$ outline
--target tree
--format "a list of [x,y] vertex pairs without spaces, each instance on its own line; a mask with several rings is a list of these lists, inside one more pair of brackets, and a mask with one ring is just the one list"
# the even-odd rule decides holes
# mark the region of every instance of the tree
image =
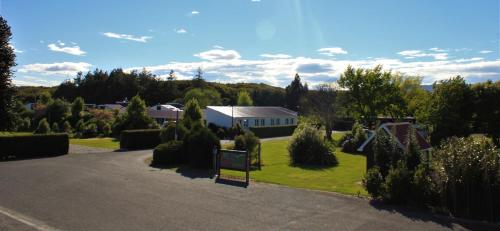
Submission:
[[474,96],[474,114],[473,119],[475,132],[484,133],[491,137],[493,141],[496,145],[500,146],[500,118],[500,99],[500,81],[496,81],[494,84],[491,80],[486,82],[472,85],[472,88]]
[[414,116],[421,123],[428,123],[428,109],[430,98],[430,93],[421,87],[423,77],[413,76],[408,76],[398,73],[393,76],[394,82],[399,89],[403,98],[405,107],[399,109],[403,110],[400,113],[409,116]]
[[202,67],[198,67],[195,74],[193,78],[193,86],[198,88],[202,88],[205,87],[206,84],[204,79],[203,76],[203,72],[201,68]]
[[333,129],[334,123],[337,113],[337,92],[335,88],[331,85],[327,84],[322,84],[317,87],[316,91],[309,93],[307,99],[303,104],[303,108],[307,111],[308,114],[319,119],[325,128],[326,134],[326,138],[331,140],[331,136]]
[[213,105],[220,105],[221,103],[221,98],[220,93],[219,93],[215,90],[211,88],[194,88],[185,93],[184,102],[187,102],[192,99],[196,99],[200,107],[205,108],[206,106]]
[[362,121],[369,126],[373,126],[374,125],[378,115],[389,115],[393,117],[397,117],[400,116],[400,109],[404,107],[404,101],[398,88],[394,82],[390,72],[382,72],[382,66],[378,65],[373,69],[364,69],[360,68],[356,69],[349,65],[341,76],[338,82],[340,86],[349,89],[348,94],[352,102],[350,106],[354,113],[355,118]]
[[167,78],[167,80],[171,81],[176,79],[176,74],[175,76],[174,70],[170,70],[169,75]]
[[42,118],[44,119],[40,120],[37,128],[35,131],[36,134],[46,134],[51,132],[50,127],[48,122],[46,118]]
[[139,97],[141,96],[136,95],[130,100],[129,104],[126,109],[126,112],[122,114],[117,117],[113,126],[113,132],[118,135],[122,130],[131,129],[146,129],[150,128],[157,127],[156,122],[152,118],[148,116],[147,112],[147,108],[145,102]]
[[431,135],[431,142],[435,145],[440,143],[440,141],[448,137],[455,136],[463,137],[464,136],[468,136],[471,132],[470,124],[472,119],[473,109],[473,103],[472,99],[473,94],[470,88],[462,77],[458,76],[453,78],[434,83],[433,88],[430,116],[429,114],[432,130]]
[[73,121],[78,121],[82,115],[82,113],[84,109],[84,102],[83,98],[79,97],[77,97],[73,102],[71,106],[71,110],[72,118],[75,120]]
[[56,99],[52,101],[47,105],[46,114],[46,116],[48,120],[49,123],[60,123],[68,116],[69,112],[69,104],[65,101],[60,99]]
[[238,93],[237,100],[237,105],[240,106],[251,106],[253,105],[253,101],[250,95],[247,91],[241,91]]
[[288,108],[295,111],[299,111],[299,105],[301,98],[307,94],[307,88],[302,85],[299,74],[297,72],[296,74],[293,81],[285,88],[286,94],[286,104],[287,108]]
[[10,28],[5,19],[0,15],[0,130],[6,130],[11,128],[13,124],[12,122],[13,116],[11,111],[13,106],[13,100],[14,90],[11,81],[11,77],[13,73],[12,68],[16,65],[15,60],[15,55],[13,49],[9,43],[12,35]]
[[190,130],[196,127],[201,126],[202,126],[202,112],[197,100],[194,98],[190,100],[189,100],[185,106],[183,118],[183,124],[186,128]]

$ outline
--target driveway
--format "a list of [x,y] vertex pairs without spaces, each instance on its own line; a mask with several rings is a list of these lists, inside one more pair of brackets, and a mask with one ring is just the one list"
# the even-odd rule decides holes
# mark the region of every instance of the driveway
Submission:
[[144,151],[73,154],[58,157],[4,162],[0,162],[0,230],[258,230],[402,230],[495,229],[500,227],[478,223],[466,223],[415,211],[372,205],[368,200],[330,193],[297,189],[267,184],[253,183],[247,188],[215,183],[211,179],[190,174],[152,168],[143,163],[145,158],[151,156],[152,150]]

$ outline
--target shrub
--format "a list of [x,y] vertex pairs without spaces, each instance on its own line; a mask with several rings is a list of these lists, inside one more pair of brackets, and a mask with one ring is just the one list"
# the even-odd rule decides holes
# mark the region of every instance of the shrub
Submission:
[[383,195],[383,188],[384,180],[380,172],[379,166],[375,166],[367,171],[365,178],[363,180],[363,184],[366,189],[371,196],[376,199]]
[[83,134],[85,127],[84,122],[81,118],[80,121],[79,119],[75,126],[75,131],[76,129],[77,136],[81,136]]
[[377,130],[375,139],[373,143],[373,149],[375,165],[379,166],[381,174],[385,177],[388,173],[389,169],[397,164],[401,160],[403,159],[404,152],[393,137],[389,135],[381,129]]
[[296,125],[291,125],[293,126],[288,126],[268,127],[251,127],[249,128],[257,137],[262,138],[279,137],[292,135],[297,127]]
[[411,173],[401,161],[395,167],[391,167],[385,179],[385,193],[383,194],[384,200],[393,203],[407,203],[410,199],[412,185],[411,184],[412,177]]
[[325,165],[334,165],[338,163],[335,155],[331,151],[327,144],[323,140],[318,130],[309,126],[307,126],[302,129],[298,130],[294,134],[288,146],[289,155],[290,155],[292,164],[297,165],[302,164]]
[[97,126],[96,124],[91,122],[91,123],[86,124],[83,131],[82,136],[86,138],[89,138],[97,136]]
[[[176,123],[168,123],[168,124],[165,129],[161,129],[160,136],[161,142],[164,143],[169,142],[167,141],[175,140]],[[186,127],[182,124],[180,122],[177,126],[177,136],[178,134],[177,140],[183,140],[185,135],[189,132],[188,131]]]
[[70,133],[72,132],[72,128],[70,123],[69,121],[65,121],[63,124],[63,131],[69,134]]
[[236,136],[234,140],[234,149],[248,151],[249,155],[250,155],[251,163],[254,163],[258,161],[258,147],[260,143],[260,139],[253,134],[253,133],[249,131],[250,132],[246,132],[242,135]]
[[172,140],[165,143],[161,144],[156,147],[153,153],[153,164],[158,165],[167,165],[172,164],[183,163],[186,159],[184,153],[183,141],[178,141]]
[[35,132],[37,134],[46,134],[50,133],[51,130],[50,129],[48,121],[47,122],[46,118],[42,118],[44,119],[40,120],[37,128]]
[[455,215],[496,221],[500,221],[500,149],[485,138],[459,138],[453,137],[442,142],[438,149],[434,152],[434,156],[440,178],[439,182],[442,189],[442,193],[441,197],[445,199],[443,204]]
[[185,136],[184,141],[189,162],[189,165],[194,168],[205,168],[207,169],[212,167],[213,157],[213,151],[214,147],[220,150],[220,140],[208,129],[203,127],[196,130],[194,130]]
[[242,129],[240,124],[238,123],[236,123],[235,126],[232,127],[228,129],[227,133],[227,137],[231,139],[235,139],[233,138],[239,135],[244,134],[244,130]]
[[224,127],[220,127],[215,124],[211,123],[209,123],[207,127],[215,134],[216,134],[219,139],[223,139],[227,137],[229,137],[228,133]]
[[67,154],[69,147],[69,139],[67,134],[63,133],[64,134],[47,134],[25,135],[4,136],[0,136],[0,147],[2,147],[0,150],[0,159],[4,159],[13,157],[16,158],[33,158],[46,156]]
[[120,139],[120,149],[147,149],[156,147],[157,145],[161,143],[160,136],[161,129],[147,129],[143,130],[126,130],[122,131]]
[[413,200],[417,205],[436,205],[439,200],[439,192],[436,184],[431,177],[430,173],[434,170],[428,168],[424,164],[420,164],[416,169],[413,175],[412,184],[413,184],[412,188]]
[[367,137],[366,133],[361,125],[357,121],[353,126],[351,132],[345,135],[344,134],[342,145],[342,151],[345,152],[352,153],[357,152],[357,149],[366,141]]
[[111,130],[111,125],[109,123],[105,123],[102,128],[102,134],[107,137],[108,136],[110,136],[112,131]]
[[113,125],[113,133],[118,134],[124,130],[141,129],[145,129],[158,128],[158,124],[150,117],[148,116],[147,112],[147,108],[145,102],[136,94],[130,101],[126,109],[126,112],[119,115],[116,119]]
[[57,123],[55,121],[52,125],[51,130],[53,132],[58,132],[59,131],[59,127]]

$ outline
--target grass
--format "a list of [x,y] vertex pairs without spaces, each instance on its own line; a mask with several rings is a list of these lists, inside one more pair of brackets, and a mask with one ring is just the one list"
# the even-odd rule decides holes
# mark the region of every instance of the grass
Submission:
[[79,145],[92,147],[101,148],[113,149],[114,150],[119,149],[119,140],[112,138],[106,137],[108,138],[98,138],[78,139],[70,139],[70,144],[74,144]]
[[31,135],[34,133],[28,132],[0,132],[0,136],[9,136],[24,135]]
[[[305,168],[290,166],[289,155],[287,150],[288,140],[273,140],[262,142],[262,157],[263,163],[262,170],[251,171],[250,176],[252,180],[289,186],[292,187],[319,190],[336,192],[345,194],[367,196],[367,192],[363,188],[361,182],[366,170],[366,157],[361,155],[355,155],[342,152],[337,147],[335,153],[339,162],[337,166],[326,168]],[[228,170],[222,170],[221,175],[225,175],[243,177],[245,173]],[[334,139],[340,138],[341,134],[335,134]]]

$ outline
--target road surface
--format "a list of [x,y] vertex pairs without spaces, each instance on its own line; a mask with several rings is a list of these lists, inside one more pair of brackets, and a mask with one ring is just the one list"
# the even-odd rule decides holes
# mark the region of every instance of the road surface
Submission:
[[400,230],[495,229],[500,227],[478,223],[465,223],[424,213],[374,205],[364,199],[323,192],[297,189],[268,184],[253,183],[247,188],[224,184],[215,183],[205,176],[183,171],[163,170],[150,167],[144,163],[145,158],[151,156],[152,150],[143,151],[72,154],[56,157],[4,162],[0,162],[0,230]]

